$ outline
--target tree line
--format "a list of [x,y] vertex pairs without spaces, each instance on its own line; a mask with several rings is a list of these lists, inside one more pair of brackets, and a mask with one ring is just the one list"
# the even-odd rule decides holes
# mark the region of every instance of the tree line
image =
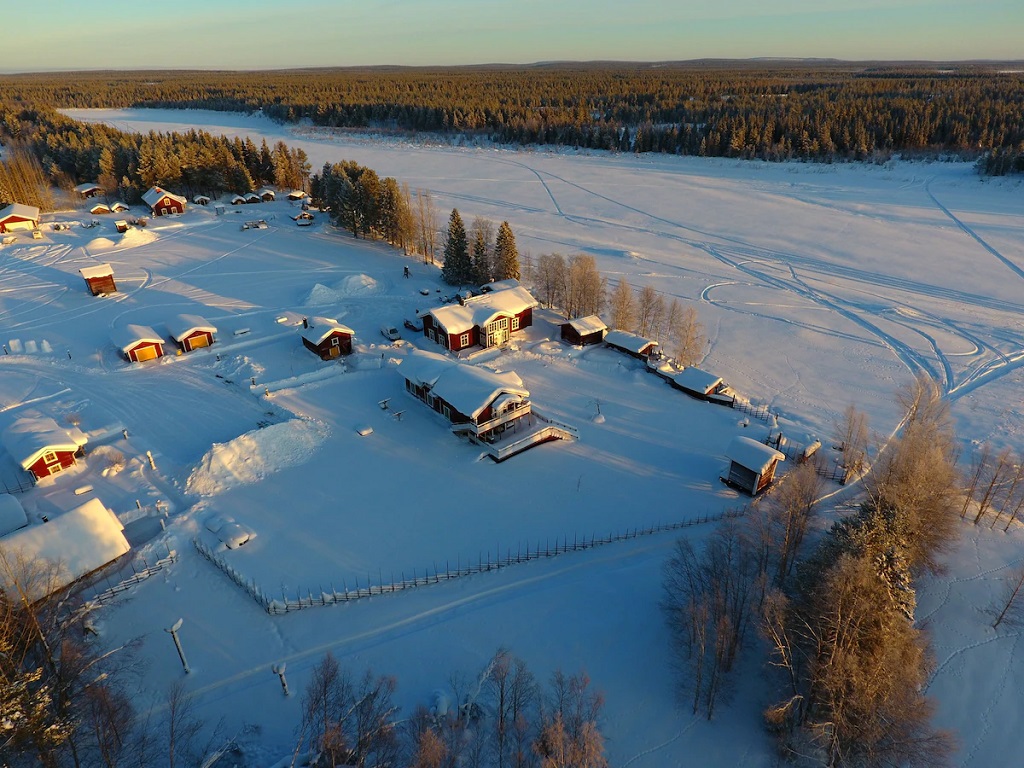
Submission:
[[[822,482],[808,462],[788,474],[763,505],[740,523],[733,523],[718,531],[702,552],[681,539],[666,566],[662,605],[671,630],[681,684],[694,711],[710,718],[731,690],[738,660],[757,632],[767,652],[779,698],[765,710],[765,724],[776,737],[781,757],[791,762],[837,766],[946,766],[953,751],[953,736],[931,726],[933,706],[924,693],[933,664],[926,635],[914,625],[915,579],[939,569],[939,557],[957,538],[961,504],[956,443],[946,405],[933,381],[922,377],[899,395],[907,414],[901,434],[884,449],[866,477],[864,498],[855,512],[838,520],[808,553],[804,541],[818,510]],[[867,422],[852,408],[837,432],[862,443]],[[845,444],[855,452],[848,460],[862,461],[862,445]]]
[[42,201],[41,209],[51,208],[53,201],[46,188],[55,187],[69,191],[80,182],[97,182],[109,200],[118,199],[137,204],[146,190],[157,185],[190,197],[200,193],[215,196],[228,192],[245,193],[267,184],[283,189],[302,189],[307,185],[310,168],[304,151],[277,141],[272,148],[264,140],[259,147],[249,138],[225,138],[194,130],[184,133],[127,133],[105,125],[72,120],[49,108],[10,109],[9,105],[0,109],[0,139],[9,150],[0,175],[0,201]]
[[642,64],[537,66],[512,70],[499,67],[361,69],[217,73],[211,72],[77,73],[73,88],[61,74],[16,75],[5,78],[5,103],[61,107],[166,107],[262,113],[283,123],[307,120],[319,126],[478,135],[504,143],[545,144],[611,150],[770,159],[869,159],[897,152],[938,152],[976,155],[996,149],[1020,153],[1024,145],[1024,89],[1019,74],[982,66],[962,65],[939,69],[848,64],[831,65],[667,63],[654,67]]

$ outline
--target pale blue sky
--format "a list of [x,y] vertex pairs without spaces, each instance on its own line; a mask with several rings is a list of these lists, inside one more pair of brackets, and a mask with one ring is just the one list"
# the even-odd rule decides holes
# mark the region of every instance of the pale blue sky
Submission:
[[845,59],[1024,59],[1024,0],[591,0],[206,0],[124,1],[40,0],[28,3],[5,3],[5,33],[0,49],[0,72],[90,68],[220,68],[241,69],[392,64],[431,65],[597,59],[651,61],[701,58],[826,57]]

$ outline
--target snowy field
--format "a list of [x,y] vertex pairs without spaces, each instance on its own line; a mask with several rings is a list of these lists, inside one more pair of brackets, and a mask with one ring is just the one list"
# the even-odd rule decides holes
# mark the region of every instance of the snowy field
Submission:
[[[194,671],[186,681],[204,718],[225,717],[229,735],[248,722],[261,726],[261,765],[289,753],[299,697],[283,698],[269,665],[287,659],[291,689],[300,691],[311,667],[328,648],[350,667],[397,675],[404,712],[426,702],[452,671],[475,676],[500,644],[525,659],[538,676],[584,668],[608,699],[603,732],[615,768],[690,765],[772,766],[775,756],[758,720],[766,695],[761,667],[751,653],[732,702],[709,724],[676,705],[668,667],[667,635],[657,608],[661,568],[675,535],[660,534],[391,596],[272,617],[196,552],[191,539],[215,543],[204,523],[228,515],[257,533],[249,544],[221,556],[273,596],[366,584],[551,541],[690,519],[745,503],[717,480],[732,435],[764,436],[768,426],[729,410],[690,400],[624,357],[603,349],[574,350],[554,341],[556,316],[544,312],[511,349],[477,364],[519,373],[539,408],[579,429],[580,441],[546,444],[497,466],[451,435],[441,420],[403,392],[398,366],[418,339],[387,343],[378,330],[430,305],[442,287],[436,271],[379,244],[358,241],[325,225],[295,228],[287,201],[216,214],[198,207],[122,236],[102,216],[99,228],[52,232],[49,221],[91,218],[79,211],[44,217],[44,239],[0,247],[0,420],[37,410],[60,419],[76,415],[95,446],[83,466],[20,496],[32,515],[67,507],[86,483],[127,522],[135,551],[151,562],[174,548],[180,560],[102,611],[101,632],[110,647],[143,633],[148,684],[158,693],[182,673],[164,628],[184,617],[181,636]],[[206,130],[302,146],[314,167],[348,158],[434,194],[440,210],[510,221],[522,253],[591,253],[605,275],[697,303],[712,342],[703,366],[780,414],[780,426],[796,441],[829,440],[835,418],[851,402],[867,412],[881,440],[900,418],[892,394],[918,371],[930,372],[946,391],[963,441],[1024,449],[1021,367],[1024,356],[1024,189],[1017,181],[981,181],[966,164],[825,166],[441,147],[285,128],[259,118],[217,113],[113,110],[73,114],[131,130]],[[1021,534],[969,529],[944,576],[921,587],[919,619],[933,634],[938,666],[928,691],[939,701],[939,724],[959,733],[959,765],[996,765],[1013,745],[1024,665],[1013,657],[1019,633],[987,615],[1020,553]],[[182,311],[204,316],[220,329],[213,348],[132,367],[118,358],[110,333],[130,322],[155,327]],[[356,352],[342,364],[321,362],[298,343],[302,316],[331,316],[355,329]],[[120,291],[103,299],[88,296],[79,268],[110,262]],[[158,499],[169,505],[166,534],[151,516]],[[268,230],[241,231],[241,220],[267,218]],[[14,462],[0,456],[0,479],[18,476]],[[702,538],[714,527],[696,526],[685,535]]]

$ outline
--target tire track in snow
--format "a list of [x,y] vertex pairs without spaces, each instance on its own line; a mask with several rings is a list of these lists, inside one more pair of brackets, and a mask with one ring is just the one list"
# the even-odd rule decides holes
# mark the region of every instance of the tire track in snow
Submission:
[[969,226],[962,221],[937,199],[930,189],[930,180],[925,184],[925,189],[931,199],[940,210],[949,218],[966,234],[977,242],[987,251],[1006,266],[1019,277],[1024,279],[1024,269],[1003,255],[989,244]]

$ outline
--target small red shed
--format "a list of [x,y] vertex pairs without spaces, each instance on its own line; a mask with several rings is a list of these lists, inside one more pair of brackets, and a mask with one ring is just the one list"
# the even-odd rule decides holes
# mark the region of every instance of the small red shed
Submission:
[[129,324],[115,334],[114,343],[129,362],[144,362],[164,356],[163,340],[152,328],[134,324]]
[[34,230],[39,228],[39,207],[31,206],[17,203],[13,203],[0,210],[0,234],[22,230]]
[[583,346],[600,343],[604,339],[608,329],[605,323],[596,315],[570,320],[561,325],[561,339],[575,346]]
[[352,353],[352,340],[354,333],[351,329],[332,319],[320,317],[303,318],[302,340],[305,347],[319,356],[322,360],[329,360]]
[[92,295],[97,296],[103,294],[116,292],[117,288],[113,276],[113,272],[110,264],[101,264],[94,266],[81,268],[80,271]]
[[15,421],[3,432],[2,441],[8,453],[38,481],[76,465],[76,458],[84,455],[84,447],[87,443],[87,437],[76,427],[65,429],[59,426],[51,417],[21,417]]
[[172,318],[166,323],[171,336],[184,352],[188,352],[201,348],[207,347],[213,344],[215,340],[216,327],[198,315],[182,314]]

